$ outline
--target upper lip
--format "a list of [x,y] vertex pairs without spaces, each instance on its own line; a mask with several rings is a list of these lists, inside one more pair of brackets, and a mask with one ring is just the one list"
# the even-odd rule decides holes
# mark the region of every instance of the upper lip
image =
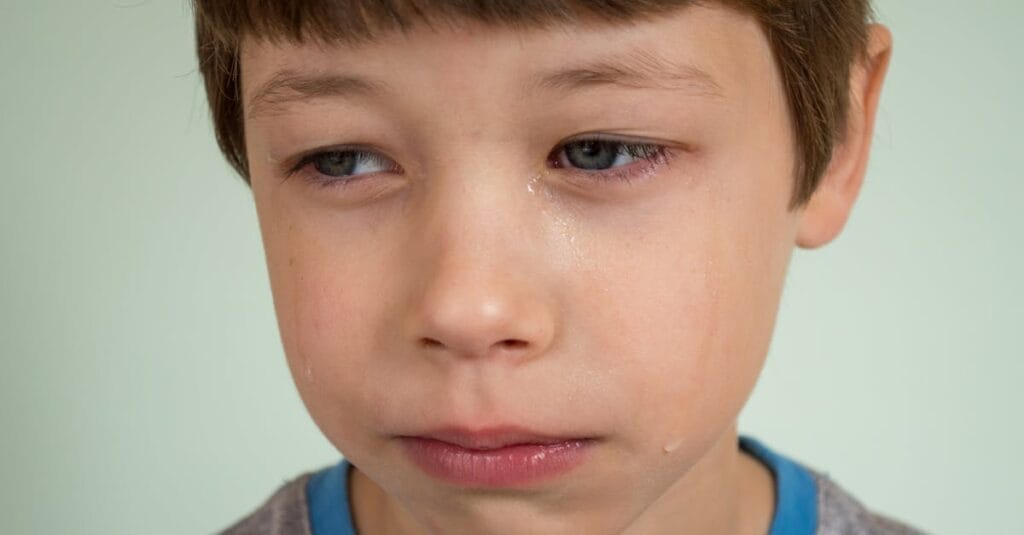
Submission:
[[549,445],[584,439],[580,437],[558,436],[538,432],[515,426],[503,426],[477,429],[471,429],[459,427],[450,427],[438,429],[425,433],[412,436],[408,438],[442,441],[465,449],[484,450],[490,450],[519,445]]

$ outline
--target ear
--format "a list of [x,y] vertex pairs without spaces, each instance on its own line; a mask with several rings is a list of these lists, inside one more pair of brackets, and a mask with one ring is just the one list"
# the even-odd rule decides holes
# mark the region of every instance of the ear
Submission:
[[833,151],[832,159],[815,192],[802,211],[797,236],[797,245],[804,248],[816,248],[828,243],[838,236],[847,221],[864,179],[870,151],[876,113],[884,79],[888,69],[892,51],[892,36],[889,30],[883,26],[875,24],[869,27],[867,54],[852,68],[850,88],[850,103],[844,136]]

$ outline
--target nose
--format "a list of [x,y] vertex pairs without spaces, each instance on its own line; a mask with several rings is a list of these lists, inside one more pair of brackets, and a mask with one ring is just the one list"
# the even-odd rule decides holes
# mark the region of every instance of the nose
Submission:
[[545,354],[555,335],[554,294],[545,265],[543,247],[539,247],[529,218],[507,195],[476,194],[463,190],[460,195],[436,200],[430,208],[424,224],[418,228],[418,234],[413,296],[408,311],[407,333],[420,353],[447,362],[470,359],[499,359],[514,363],[522,363]]

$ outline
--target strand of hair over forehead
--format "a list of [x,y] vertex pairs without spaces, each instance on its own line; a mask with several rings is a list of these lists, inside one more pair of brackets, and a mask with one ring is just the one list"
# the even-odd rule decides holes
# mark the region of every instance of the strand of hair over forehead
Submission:
[[223,44],[238,44],[246,34],[270,40],[285,39],[299,42],[311,39],[332,42],[359,42],[369,40],[382,32],[407,30],[418,23],[452,22],[467,20],[512,27],[542,27],[554,24],[585,20],[613,22],[639,19],[698,3],[698,0],[294,0],[284,1],[262,0],[192,0],[197,20]]

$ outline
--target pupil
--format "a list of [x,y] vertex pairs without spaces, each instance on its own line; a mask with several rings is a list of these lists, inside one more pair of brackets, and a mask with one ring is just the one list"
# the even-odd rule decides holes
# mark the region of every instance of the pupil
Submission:
[[602,170],[610,168],[614,164],[619,152],[617,143],[602,141],[582,141],[569,144],[565,149],[569,163],[578,168],[588,170]]
[[338,177],[351,175],[354,171],[358,160],[353,152],[333,152],[319,157],[314,161],[314,167],[321,173],[325,175]]

